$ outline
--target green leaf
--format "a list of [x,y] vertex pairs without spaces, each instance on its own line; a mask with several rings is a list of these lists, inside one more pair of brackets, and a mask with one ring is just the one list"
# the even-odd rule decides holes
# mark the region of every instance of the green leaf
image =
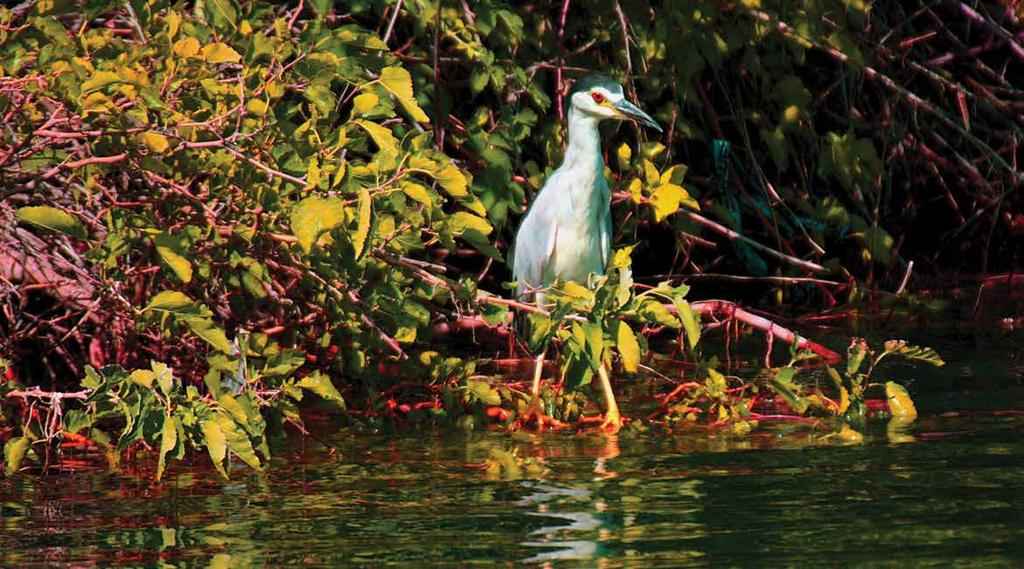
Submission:
[[403,68],[396,66],[390,66],[382,70],[379,79],[380,83],[394,95],[408,115],[416,122],[429,122],[429,118],[418,105],[413,95],[413,88],[410,73]]
[[205,420],[200,422],[200,427],[204,437],[204,443],[207,448],[212,461],[215,467],[222,477],[227,479],[228,475],[225,469],[224,463],[226,456],[227,449],[225,435],[218,422],[211,420]]
[[859,370],[868,353],[868,348],[867,343],[862,339],[856,338],[852,340],[847,352],[847,366],[846,373],[849,378],[855,375]]
[[337,404],[339,408],[345,409],[346,405],[343,397],[331,381],[329,377],[323,374],[319,371],[315,371],[300,380],[297,385],[298,387],[309,390],[326,400]]
[[619,320],[616,338],[617,348],[620,354],[625,371],[631,373],[635,373],[638,371],[641,356],[639,343],[631,327],[625,322]]
[[208,19],[209,23],[218,28],[224,30],[236,30],[237,26],[236,21],[238,16],[237,9],[233,0],[201,0],[203,8],[203,13]]
[[678,317],[682,322],[687,342],[691,350],[695,349],[700,340],[701,330],[700,315],[692,310],[688,302],[682,299],[674,299],[674,304],[676,308]]
[[168,312],[177,312],[185,309],[194,306],[194,301],[186,295],[177,291],[165,290],[152,297],[145,310],[152,310]]
[[528,331],[528,347],[532,353],[538,353],[546,347],[553,329],[553,324],[551,319],[547,314],[530,313],[526,315]]
[[199,318],[187,318],[186,323],[192,332],[206,341],[213,347],[226,354],[230,354],[232,350],[231,345],[222,329],[216,326],[211,319]]
[[290,215],[292,232],[296,237],[300,245],[307,253],[311,252],[313,246],[322,234],[341,225],[345,221],[344,202],[336,198],[325,198],[313,196],[303,200],[293,207]]
[[209,63],[238,63],[241,59],[241,55],[230,46],[224,43],[216,42],[202,46],[201,53],[202,57]]
[[177,445],[177,430],[175,422],[179,420],[170,415],[165,415],[161,432],[161,443],[158,457],[158,466],[155,478],[159,481],[162,477],[163,473],[165,469],[166,455],[172,451]]
[[476,380],[467,380],[467,389],[476,399],[489,406],[496,406],[501,404],[500,394],[489,384],[485,382]]
[[81,84],[81,92],[83,95],[104,88],[108,86],[122,84],[126,82],[122,76],[114,72],[101,70],[94,73],[90,78]]
[[5,475],[10,476],[19,470],[30,446],[30,440],[24,436],[9,439],[4,447]]
[[463,211],[458,211],[449,218],[449,226],[454,236],[462,236],[468,232],[474,232],[484,237],[488,236],[493,231],[493,227],[486,219],[471,213]]
[[175,275],[185,284],[191,282],[193,275],[193,269],[190,261],[172,248],[165,240],[162,245],[159,236],[156,240],[156,250],[163,263],[173,271]]
[[632,157],[632,149],[628,144],[624,143],[618,147],[616,154],[616,159],[619,172],[626,172],[630,168]]
[[82,239],[88,239],[88,233],[84,226],[78,218],[68,213],[56,208],[48,206],[31,206],[19,208],[15,213],[17,219],[37,226],[60,232],[70,236]]
[[309,86],[303,91],[303,96],[315,105],[317,110],[324,115],[329,114],[334,108],[336,104],[336,98],[329,86],[317,83]]
[[638,309],[638,315],[646,322],[670,327],[675,329],[680,327],[680,320],[675,316],[660,302],[650,298],[645,298]]
[[799,396],[799,388],[793,381],[795,374],[795,369],[790,367],[785,367],[778,370],[775,376],[771,382],[772,387],[795,412],[802,413],[808,408],[809,402],[803,397]]
[[263,470],[262,465],[254,450],[251,442],[245,431],[233,420],[229,417],[221,414],[217,416],[216,423],[223,433],[228,449],[253,469],[259,471]]
[[357,259],[362,258],[368,248],[371,225],[372,199],[368,191],[365,187],[361,187],[359,191],[357,226],[356,232],[352,239],[352,243],[356,253]]

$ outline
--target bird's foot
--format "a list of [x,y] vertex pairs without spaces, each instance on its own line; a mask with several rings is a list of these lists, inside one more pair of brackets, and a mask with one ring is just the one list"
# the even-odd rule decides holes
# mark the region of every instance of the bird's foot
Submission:
[[617,409],[609,411],[606,415],[603,422],[599,425],[599,429],[609,434],[615,434],[619,432],[625,423],[618,410]]
[[625,425],[626,421],[617,410],[600,415],[580,418],[577,424],[577,428],[581,430],[593,427],[600,431],[610,434],[618,433]]
[[527,428],[534,426],[538,432],[543,432],[547,427],[554,430],[564,428],[566,424],[546,414],[543,410],[541,404],[540,399],[535,397],[531,402],[527,410],[517,417],[516,424],[516,428]]

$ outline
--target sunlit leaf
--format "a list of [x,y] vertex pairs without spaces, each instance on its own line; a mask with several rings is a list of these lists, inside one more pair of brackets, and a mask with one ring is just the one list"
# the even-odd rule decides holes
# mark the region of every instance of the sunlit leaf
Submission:
[[410,73],[402,67],[390,66],[382,70],[379,79],[380,83],[392,93],[412,119],[418,122],[428,122],[429,118],[418,105],[413,95],[413,88]]
[[639,366],[641,353],[639,344],[633,331],[626,322],[619,321],[617,326],[616,345],[622,360],[623,368],[630,373],[637,373]]
[[88,239],[88,234],[84,226],[78,218],[73,215],[59,209],[48,206],[29,206],[20,208],[15,211],[15,216],[18,220],[49,229],[82,239]]
[[30,447],[30,440],[25,436],[20,436],[9,439],[4,446],[5,475],[10,476],[19,470],[24,459]]
[[156,153],[165,153],[170,150],[170,143],[167,137],[159,133],[152,131],[146,131],[140,135],[140,140],[152,151]]
[[357,258],[361,258],[365,253],[370,240],[369,237],[371,226],[372,200],[368,191],[365,187],[361,187],[359,193],[357,220],[357,226],[356,231],[352,238],[353,247],[356,252]]
[[500,394],[491,386],[487,382],[472,380],[467,381],[467,388],[470,393],[486,405],[496,406],[501,404]]
[[680,206],[685,206],[695,210],[700,210],[699,203],[695,201],[683,187],[672,183],[666,183],[658,186],[651,195],[650,201],[655,213],[655,220],[660,222],[670,215],[679,210]]
[[378,105],[379,97],[373,93],[367,92],[356,96],[353,100],[353,108],[358,115],[367,115]]
[[166,456],[176,447],[178,442],[175,422],[177,419],[170,415],[165,415],[161,432],[161,442],[158,457],[158,465],[156,473],[156,479],[160,480],[164,472],[166,464]]
[[241,55],[230,46],[224,43],[215,42],[203,46],[200,51],[203,58],[210,63],[238,63],[241,59]]
[[389,129],[371,121],[362,120],[353,121],[364,129],[370,136],[381,152],[392,155],[397,155],[398,151],[398,141]]
[[310,252],[320,235],[339,226],[345,221],[344,202],[336,198],[325,198],[314,196],[303,200],[293,207],[290,216],[291,228],[299,243],[306,252]]
[[300,380],[297,385],[301,388],[306,389],[316,394],[322,398],[337,405],[340,409],[345,409],[346,405],[343,397],[331,381],[329,377],[317,371],[315,371]]
[[217,421],[209,420],[200,421],[200,427],[204,438],[203,443],[207,448],[212,461],[215,467],[222,477],[229,478],[224,466],[224,460],[226,456],[227,449],[225,436]]
[[916,407],[908,392],[902,385],[891,381],[885,383],[885,389],[889,410],[894,418],[901,420],[899,421],[910,422],[917,418],[917,412]]

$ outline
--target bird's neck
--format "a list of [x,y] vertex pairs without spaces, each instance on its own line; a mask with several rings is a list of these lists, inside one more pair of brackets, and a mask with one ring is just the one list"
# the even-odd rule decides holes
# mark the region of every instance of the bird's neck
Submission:
[[600,172],[602,176],[604,165],[602,154],[599,127],[599,119],[576,110],[570,107],[568,118],[568,144],[561,168],[579,172]]

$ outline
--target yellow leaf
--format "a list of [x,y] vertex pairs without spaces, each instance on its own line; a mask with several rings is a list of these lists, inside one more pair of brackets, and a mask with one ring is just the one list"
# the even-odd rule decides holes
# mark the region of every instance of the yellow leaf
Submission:
[[567,281],[562,284],[561,291],[569,297],[580,299],[584,299],[592,297],[593,293],[587,288],[573,281]]
[[452,164],[448,164],[447,166],[439,171],[434,173],[434,177],[446,191],[450,196],[457,198],[469,196],[468,186],[468,182],[464,174]]
[[398,66],[393,66],[382,69],[379,82],[392,93],[412,119],[418,122],[429,122],[429,118],[418,105],[413,95],[413,89],[411,77],[408,71]]
[[361,187],[359,192],[357,229],[352,241],[353,246],[355,250],[357,259],[361,258],[366,251],[371,227],[371,221],[372,199],[368,191],[365,187]]
[[181,16],[175,10],[169,10],[164,19],[167,26],[166,36],[169,40],[173,40],[174,36],[176,35],[182,20]]
[[15,217],[20,221],[59,232],[82,239],[88,239],[88,232],[78,217],[59,209],[49,206],[26,206],[15,211]]
[[429,208],[433,206],[433,202],[427,189],[423,186],[419,184],[410,182],[403,182],[401,186],[402,191],[411,199]]
[[268,108],[267,104],[264,100],[256,98],[258,99],[250,99],[247,103],[246,107],[248,112],[255,115],[264,115]]
[[198,54],[200,49],[200,45],[197,39],[192,37],[186,37],[175,42],[172,49],[175,54],[182,58],[187,58],[192,57]]
[[680,185],[688,169],[687,165],[677,164],[665,170],[660,177],[660,184],[666,184],[670,183],[673,184]]
[[156,476],[157,481],[161,479],[165,468],[166,460],[166,455],[172,451],[177,445],[177,431],[174,418],[168,415],[164,417],[163,427],[161,431],[161,443],[159,453],[158,466]]
[[885,385],[886,393],[889,409],[895,419],[906,422],[910,422],[917,418],[917,412],[915,404],[904,387],[897,383],[889,381]]
[[189,260],[169,247],[165,246],[157,245],[156,250],[161,259],[174,273],[183,283],[189,283],[193,275],[193,269]]
[[223,464],[227,449],[225,436],[223,431],[216,421],[209,420],[201,421],[200,426],[204,437],[204,441],[214,465],[223,477],[227,479],[227,473],[224,468]]
[[151,387],[156,377],[154,373],[150,370],[140,369],[132,372],[129,378],[133,382],[147,388]]
[[316,187],[319,183],[321,179],[320,169],[318,160],[316,156],[312,156],[310,160],[307,171],[306,178],[306,188]]
[[381,152],[395,156],[398,154],[398,141],[389,129],[376,123],[364,120],[354,121],[368,133]]
[[201,52],[204,59],[211,63],[238,63],[241,59],[241,55],[228,45],[220,42],[216,42],[202,47]]
[[82,83],[81,90],[83,94],[98,90],[111,85],[117,85],[125,83],[124,77],[114,72],[108,71],[97,71],[87,80]]
[[365,115],[371,112],[377,105],[379,101],[379,97],[373,93],[363,93],[354,98],[353,103],[355,112],[359,115]]
[[640,356],[640,346],[633,331],[627,323],[621,321],[618,323],[617,338],[617,347],[621,357],[624,369],[629,373],[635,373],[639,370]]
[[628,144],[624,143],[619,146],[616,153],[617,159],[617,164],[620,171],[625,171],[629,169],[632,157],[632,149]]
[[166,153],[170,148],[170,143],[166,136],[156,132],[148,131],[141,134],[140,137],[141,141],[152,151],[158,153]]
[[685,205],[693,209],[699,210],[699,205],[682,186],[670,183],[660,185],[653,193],[650,199],[651,204],[654,208],[656,221],[660,222],[670,215],[674,213],[679,209],[680,205]]
[[309,197],[303,200],[293,208],[290,217],[292,231],[302,247],[308,254],[322,233],[340,226],[344,221],[344,204],[341,200],[334,198]]
[[641,203],[644,197],[642,191],[643,186],[643,182],[638,178],[634,178],[629,184],[628,188],[631,198],[634,203]]

